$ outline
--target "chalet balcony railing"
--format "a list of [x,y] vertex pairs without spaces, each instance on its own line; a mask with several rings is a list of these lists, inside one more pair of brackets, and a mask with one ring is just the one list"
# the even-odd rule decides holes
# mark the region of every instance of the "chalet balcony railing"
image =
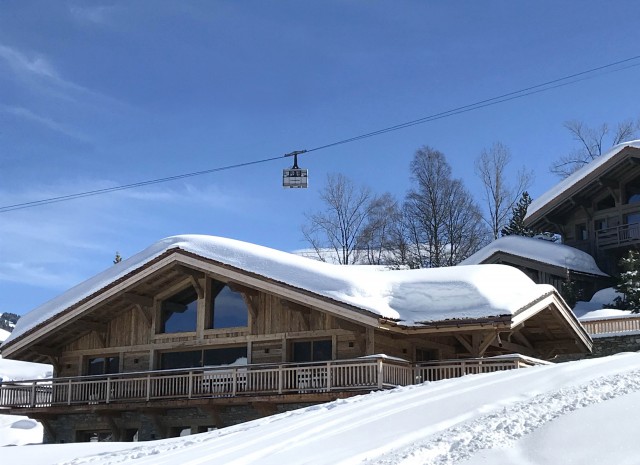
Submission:
[[585,329],[590,335],[595,336],[605,334],[622,334],[630,332],[640,332],[640,315],[635,315],[616,318],[617,317],[610,317],[601,319],[585,320],[581,320],[581,323]]
[[29,408],[70,405],[90,405],[161,400],[271,395],[298,393],[302,394],[341,391],[371,391],[473,374],[521,368],[545,362],[516,355],[505,357],[434,362],[415,365],[405,361],[383,357],[368,357],[350,360],[339,360],[317,363],[233,366],[114,374],[106,376],[88,376],[34,380],[6,381],[0,385],[0,407]]
[[640,242],[640,223],[633,223],[631,224],[625,224],[614,227],[603,229],[596,231],[597,248],[609,248],[622,246],[633,243]]

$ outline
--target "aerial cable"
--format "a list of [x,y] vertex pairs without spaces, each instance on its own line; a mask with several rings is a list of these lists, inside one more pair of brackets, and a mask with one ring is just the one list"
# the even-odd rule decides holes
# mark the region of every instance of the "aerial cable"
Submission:
[[359,135],[306,150],[291,152],[284,155],[204,170],[107,188],[99,189],[10,205],[0,207],[0,213],[44,205],[140,187],[182,179],[274,161],[290,156],[318,151],[332,147],[349,143],[414,126],[498,104],[565,86],[596,77],[591,75],[600,71],[616,72],[639,66],[640,62],[615,69],[611,68],[640,59],[640,55],[632,57],[552,80],[546,82],[452,109]]

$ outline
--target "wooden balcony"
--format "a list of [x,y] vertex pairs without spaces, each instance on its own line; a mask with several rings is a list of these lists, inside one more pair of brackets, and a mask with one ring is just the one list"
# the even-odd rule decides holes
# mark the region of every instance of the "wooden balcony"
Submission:
[[633,223],[631,224],[625,224],[596,231],[596,235],[597,247],[600,249],[607,249],[620,247],[640,243],[640,223]]
[[612,317],[599,319],[581,321],[581,323],[589,334],[593,336],[608,334],[623,335],[624,333],[635,332],[640,332],[640,315],[635,315],[633,316],[629,316],[616,318]]
[[292,394],[301,395],[334,392],[366,392],[467,375],[522,368],[547,362],[516,355],[502,357],[431,362],[416,364],[386,357],[368,357],[351,360],[340,360],[318,363],[233,366],[114,374],[107,376],[88,376],[34,380],[4,381],[0,387],[0,408],[15,409],[26,415],[26,411],[53,407],[78,406],[95,407],[140,402],[149,403],[166,400],[188,400],[249,397],[254,398]]

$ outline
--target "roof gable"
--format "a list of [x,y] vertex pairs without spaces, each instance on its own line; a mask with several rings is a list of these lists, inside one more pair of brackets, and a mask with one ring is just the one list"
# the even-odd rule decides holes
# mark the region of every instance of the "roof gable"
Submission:
[[513,314],[541,295],[549,292],[549,286],[535,284],[519,270],[500,265],[468,266],[464,271],[459,267],[435,269],[384,271],[327,264],[249,243],[211,236],[186,235],[170,237],[157,242],[139,253],[113,266],[35,309],[21,318],[18,325],[5,344],[10,343],[43,324],[62,315],[67,310],[114,287],[118,283],[141,273],[162,258],[181,251],[193,255],[196,265],[199,259],[208,260],[241,272],[246,273],[343,304],[346,309],[361,310],[378,317],[398,321],[407,326],[450,319],[470,319]]
[[486,263],[494,255],[502,253],[525,258],[549,265],[581,273],[605,277],[609,276],[600,270],[592,256],[573,247],[545,240],[519,236],[506,236],[495,240],[459,264],[462,265],[472,265]]
[[629,148],[637,152],[640,151],[640,140],[634,140],[616,145],[607,152],[603,154],[555,185],[543,194],[532,201],[527,210],[527,214],[524,220],[526,224],[532,224],[540,218],[551,211],[555,206],[578,192],[594,180],[610,167],[615,165],[627,155]]

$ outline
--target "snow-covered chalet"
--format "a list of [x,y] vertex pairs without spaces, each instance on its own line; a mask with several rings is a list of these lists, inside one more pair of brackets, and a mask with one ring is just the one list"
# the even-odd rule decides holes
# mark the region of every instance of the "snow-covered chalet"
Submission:
[[5,380],[0,387],[1,413],[27,415],[44,423],[46,442],[73,442],[93,439],[146,440],[217,428],[281,411],[370,391],[467,374],[515,368],[543,362],[557,355],[590,352],[593,342],[552,285],[537,284],[517,269],[502,264],[415,270],[387,270],[333,265],[239,241],[209,236],[188,235],[165,238],[24,315],[1,349],[4,358],[53,364],[54,376],[49,379],[14,382]]

